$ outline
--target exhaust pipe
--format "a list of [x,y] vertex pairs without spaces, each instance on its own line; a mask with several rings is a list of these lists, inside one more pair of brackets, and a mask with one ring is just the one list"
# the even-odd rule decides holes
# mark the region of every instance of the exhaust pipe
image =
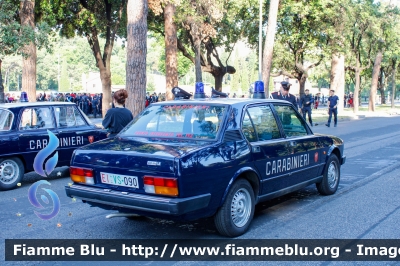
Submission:
[[106,216],[107,219],[119,217],[140,217],[140,215],[129,213],[113,213]]

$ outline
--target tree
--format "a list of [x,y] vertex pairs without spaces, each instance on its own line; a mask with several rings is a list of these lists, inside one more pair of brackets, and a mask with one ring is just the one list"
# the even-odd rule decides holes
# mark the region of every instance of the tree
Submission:
[[[35,102],[36,100],[36,46],[34,41],[29,42],[31,43],[25,44],[23,49],[25,56],[23,56],[22,79],[22,85],[23,91],[27,92],[27,95],[30,102]],[[35,6],[35,1],[29,0],[20,1],[20,13],[19,11],[22,26],[28,26],[35,30],[35,16],[34,12]]]
[[[228,1],[223,3],[215,0],[210,1],[206,0],[196,1],[191,0],[181,1],[181,4],[176,6],[175,19],[177,30],[177,42],[178,50],[194,64],[197,68],[196,75],[198,80],[202,80],[201,71],[210,73],[215,78],[215,89],[221,92],[223,78],[225,74],[234,74],[237,69],[227,64],[228,59],[223,62],[217,48],[222,48],[226,51],[232,51],[236,42],[243,37],[244,32],[252,25],[252,21],[253,15],[252,8],[257,1],[253,0],[249,1]],[[157,15],[152,6],[149,16],[149,29],[154,32],[164,36],[164,21],[161,16]]]
[[[377,54],[375,60],[372,73],[372,80],[370,92],[369,102],[369,106],[368,110],[371,111],[375,111],[375,101],[378,85],[379,82],[380,84],[379,88],[383,91],[384,78],[383,77],[383,72],[381,68],[381,65],[383,57],[383,44],[379,45],[379,46]],[[384,97],[383,96],[382,103],[385,103]]]
[[390,74],[392,66],[392,60],[384,60],[384,54],[390,54],[394,58],[399,46],[398,45],[399,38],[397,33],[399,20],[399,10],[397,7],[381,5],[376,5],[374,15],[376,21],[374,24],[374,43],[377,51],[372,74],[372,78],[369,102],[369,111],[375,111],[375,96],[378,89],[381,94],[381,103],[385,105],[385,87],[386,81]]
[[[61,36],[70,38],[76,35],[83,36],[87,39],[99,71],[102,84],[102,91],[103,95],[102,106],[102,112],[104,116],[111,105],[111,56],[115,40],[126,35],[126,28],[120,27],[120,23],[124,24],[126,17],[124,11],[126,8],[126,0],[79,0],[78,2],[71,0],[66,0],[65,3],[42,1],[39,10],[39,15],[42,19],[59,28]],[[104,37],[105,41],[104,48],[100,48],[100,37]]]
[[145,107],[146,83],[146,65],[147,43],[147,21],[148,7],[147,0],[128,0],[127,11],[127,44],[126,87],[129,93],[129,97],[126,103],[126,107],[131,110],[134,117],[138,115]]
[[18,54],[24,54],[23,47],[28,44],[35,40],[35,34],[31,27],[22,25],[17,21],[16,12],[16,7],[14,2],[5,0],[2,0],[0,3],[1,10],[0,15],[0,103],[4,103],[4,90],[2,74],[2,62],[4,57],[9,55]]
[[174,98],[171,89],[178,85],[178,75],[177,62],[178,64],[177,55],[177,32],[175,23],[173,21],[174,14],[176,9],[175,5],[172,3],[167,3],[164,9],[165,29],[165,56],[166,56],[165,60],[166,80],[166,100],[171,100]]
[[269,7],[268,24],[265,45],[264,44],[263,58],[262,77],[266,90],[266,96],[268,99],[269,93],[269,85],[270,73],[272,65],[272,61],[274,44],[275,36],[277,21],[277,17],[279,4],[279,0],[271,0]]
[[[342,100],[344,99],[345,89],[345,59],[346,47],[345,43],[346,41],[343,35],[343,32],[346,26],[347,18],[344,14],[345,14],[345,6],[347,6],[348,0],[340,0],[335,3],[331,8],[331,12],[328,16],[328,23],[330,26],[328,46],[330,50],[331,56],[330,81],[330,89],[334,90],[336,95]],[[344,104],[340,104],[337,106],[338,112],[342,112],[344,108]]]
[[358,114],[359,104],[361,72],[370,67],[370,56],[372,47],[372,43],[367,39],[370,35],[371,17],[371,10],[365,7],[372,5],[371,0],[361,1],[351,2],[346,10],[346,15],[349,19],[348,28],[345,32],[346,38],[346,42],[348,43],[350,50],[349,56],[346,57],[348,66],[346,66],[346,70],[350,70],[354,72],[355,77],[354,102],[353,100],[354,107],[353,112]]
[[392,85],[391,102],[391,108],[395,108],[395,103],[394,105],[396,90],[396,82],[397,64],[397,59],[393,58],[392,61]]
[[330,7],[330,1],[317,0],[305,1],[288,0],[281,3],[278,15],[278,29],[277,40],[282,45],[286,55],[290,56],[291,60],[285,57],[275,57],[276,64],[280,66],[280,71],[273,76],[282,74],[298,80],[300,85],[300,95],[304,95],[305,84],[309,74],[309,70],[317,66],[322,62],[328,39],[326,19],[328,15],[327,11]]

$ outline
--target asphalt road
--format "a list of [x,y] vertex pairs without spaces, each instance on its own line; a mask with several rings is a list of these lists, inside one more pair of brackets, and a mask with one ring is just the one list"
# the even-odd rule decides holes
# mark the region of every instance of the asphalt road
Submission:
[[[400,154],[400,116],[394,117],[380,117],[340,122],[337,128],[320,125],[313,127],[314,132],[339,136],[345,141],[346,164],[341,168],[341,181],[337,193],[331,196],[320,196],[314,185],[292,194],[257,205],[254,219],[248,232],[239,238],[246,239],[338,239],[344,238],[365,239],[400,239],[398,224],[400,220],[400,188],[399,184]],[[22,186],[14,190],[0,192],[0,203],[1,239],[153,239],[200,239],[223,238],[217,233],[212,219],[204,219],[189,223],[179,223],[166,220],[147,218],[138,218],[134,220],[123,218],[105,219],[106,215],[113,212],[90,207],[82,202],[66,197],[63,186],[70,184],[67,168],[57,168],[50,180],[52,190],[58,194],[61,204],[59,215],[48,221],[41,220],[34,213],[35,208],[28,201],[28,190],[31,184],[41,179],[34,173],[26,174]],[[31,265],[35,264],[58,265],[82,265],[84,262],[34,262],[20,262],[16,263],[4,262],[4,241],[0,241],[0,265]],[[179,265],[203,265],[207,262],[175,262]],[[160,263],[150,262],[146,264],[155,264],[171,265],[171,262]],[[235,265],[249,264],[242,262],[230,262]],[[311,262],[307,264],[328,264],[324,262]],[[85,263],[85,265],[99,265],[99,263]],[[396,264],[387,261],[385,265]],[[286,265],[291,265],[294,263],[280,263]],[[363,261],[357,265],[366,265]],[[380,265],[383,263],[368,263]],[[126,263],[112,264],[121,265]]]

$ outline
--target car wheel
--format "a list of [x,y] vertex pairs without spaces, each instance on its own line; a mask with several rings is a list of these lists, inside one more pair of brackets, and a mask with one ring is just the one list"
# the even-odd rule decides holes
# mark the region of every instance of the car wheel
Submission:
[[316,184],[316,186],[320,194],[325,195],[330,195],[334,194],[337,190],[339,184],[340,178],[340,164],[338,159],[336,155],[332,154],[329,158],[326,165],[325,170],[324,168],[323,178],[321,182]]
[[25,172],[23,163],[20,159],[16,157],[11,157],[13,158],[0,159],[0,190],[8,190],[16,187],[19,182],[21,182]]
[[235,237],[241,235],[246,232],[253,218],[254,214],[254,208],[255,202],[254,197],[254,193],[252,188],[248,181],[243,179],[239,179],[233,184],[231,189],[230,189],[225,201],[214,217],[214,221],[217,228],[218,232],[222,235],[230,237]]

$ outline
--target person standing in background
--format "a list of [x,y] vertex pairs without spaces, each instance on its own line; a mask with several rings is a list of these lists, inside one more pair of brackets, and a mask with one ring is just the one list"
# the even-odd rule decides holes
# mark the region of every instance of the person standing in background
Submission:
[[279,92],[275,92],[271,94],[272,98],[274,99],[285,100],[293,104],[297,111],[298,107],[297,102],[295,96],[289,93],[289,90],[291,85],[289,82],[283,81],[281,83],[281,87]]
[[92,105],[93,115],[95,119],[98,113],[99,105],[98,107],[99,103],[99,100],[97,95],[98,94],[94,95],[92,102]]
[[305,94],[301,97],[299,106],[302,112],[304,120],[306,120],[306,116],[308,113],[308,119],[311,126],[313,126],[311,114],[312,113],[311,106],[314,101],[314,100],[313,96],[309,94],[309,89],[305,89]]
[[330,96],[328,99],[328,112],[329,116],[327,124],[324,124],[328,127],[330,127],[331,120],[332,116],[333,113],[334,117],[334,127],[337,127],[337,107],[339,103],[339,97],[334,94],[335,92],[334,90],[330,90]]
[[81,100],[83,108],[83,112],[87,115],[88,115],[89,107],[89,100],[87,95],[86,94],[85,92],[81,98]]
[[100,93],[99,98],[99,106],[98,110],[101,117],[102,117],[102,97],[103,99],[102,95],[103,97],[102,93]]
[[127,91],[123,89],[116,91],[113,95],[113,103],[115,107],[108,110],[102,123],[103,127],[107,129],[108,132],[107,137],[114,137],[129,123],[133,120],[133,116],[130,110],[124,108],[125,101],[129,97]]

